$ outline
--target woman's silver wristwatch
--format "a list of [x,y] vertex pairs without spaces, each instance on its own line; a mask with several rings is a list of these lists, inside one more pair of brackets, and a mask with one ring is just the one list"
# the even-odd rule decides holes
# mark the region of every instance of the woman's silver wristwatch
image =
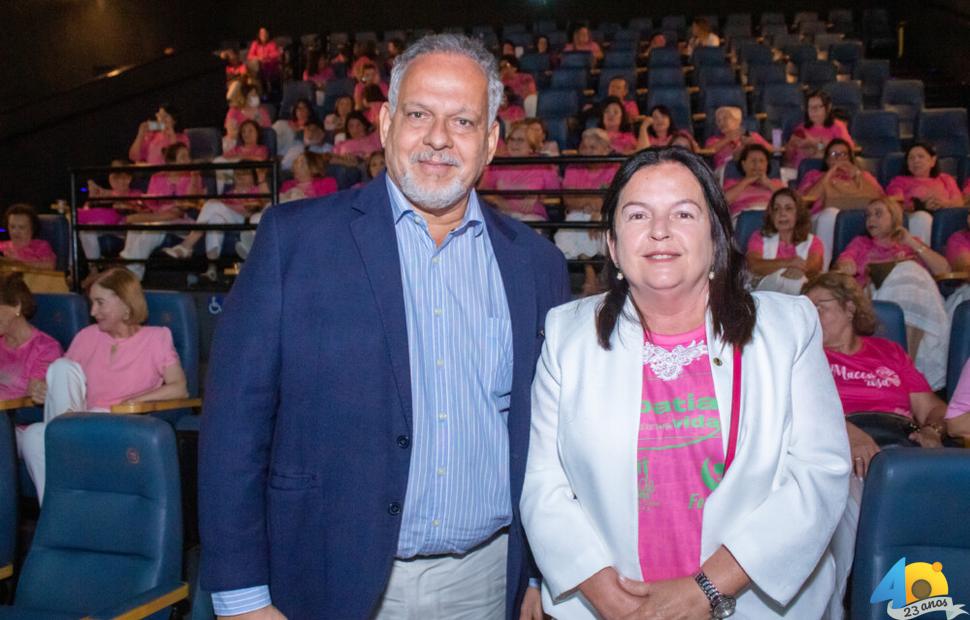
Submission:
[[695,581],[701,589],[709,601],[711,608],[711,618],[720,620],[731,616],[735,613],[736,602],[734,597],[722,594],[707,577],[703,571],[699,571],[694,577]]

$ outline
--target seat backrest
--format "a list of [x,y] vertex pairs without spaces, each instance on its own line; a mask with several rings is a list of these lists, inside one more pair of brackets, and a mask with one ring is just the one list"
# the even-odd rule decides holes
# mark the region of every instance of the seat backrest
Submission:
[[939,208],[933,215],[933,221],[931,230],[930,241],[931,248],[942,254],[944,253],[947,241],[952,234],[958,231],[966,229],[967,225],[968,207]]
[[857,145],[861,147],[863,155],[867,157],[882,157],[891,152],[897,152],[901,150],[901,142],[899,136],[899,121],[897,113],[881,110],[860,110],[853,116],[850,126],[850,133]]
[[739,37],[750,37],[752,33],[752,28],[750,23],[733,23],[727,22],[723,29],[723,36],[729,39],[733,39]]
[[611,49],[611,51],[605,53],[602,68],[607,69],[635,70],[636,54],[633,50],[619,50]]
[[814,45],[810,44],[800,44],[792,46],[786,46],[784,51],[788,55],[791,62],[798,68],[805,63],[811,61],[816,61],[818,58],[818,52]]
[[766,46],[756,42],[743,44],[738,51],[739,57],[742,63],[748,65],[771,64],[773,60],[772,50]]
[[90,323],[88,305],[82,296],[75,293],[40,293],[34,295],[37,310],[30,321],[36,328],[52,337],[59,342],[64,350],[68,348],[75,335]]
[[593,57],[591,53],[587,51],[570,51],[570,52],[562,52],[560,66],[562,68],[581,68],[588,69],[592,67],[593,63]]
[[749,239],[754,233],[762,228],[764,224],[765,210],[743,210],[739,216],[735,226],[735,239],[738,250],[745,253]]
[[565,89],[546,89],[538,93],[537,106],[537,114],[540,118],[569,116],[576,114],[579,110],[579,95],[575,88],[567,88]]
[[199,325],[196,308],[192,298],[189,294],[173,291],[144,291],[149,313],[147,325],[168,327],[172,333],[173,341],[186,375],[189,395],[195,397],[199,392]]
[[966,108],[937,108],[935,109],[925,109],[919,113],[916,126],[916,134],[917,140],[931,143],[935,147],[938,157],[962,157],[970,153],[970,137],[968,131],[967,112]]
[[682,65],[679,51],[673,48],[656,48],[651,51],[649,57],[649,67],[652,69],[656,67],[679,67]]
[[84,615],[117,605],[155,587],[178,583],[181,570],[182,525],[178,459],[174,432],[170,425],[150,417],[79,413],[59,416],[46,427],[46,487],[43,505],[34,538],[23,567],[17,591],[16,606],[32,610]]
[[548,54],[532,53],[526,53],[519,59],[520,63],[520,70],[524,72],[535,73],[548,70],[550,66],[550,59]]
[[[966,527],[966,517],[970,512],[970,493],[961,492],[970,487],[970,451],[955,449],[926,450],[898,448],[882,451],[873,458],[866,477],[855,547],[849,616],[854,620],[880,620],[887,617],[887,600],[870,602],[881,583],[893,579],[888,573],[905,557],[904,565],[922,561],[929,565],[940,562],[944,576],[950,585],[950,594],[966,593],[965,584],[970,583],[970,528]],[[902,567],[895,581],[904,599],[917,576]],[[963,603],[968,599],[960,598],[952,602]]]
[[832,259],[834,264],[838,257],[847,246],[851,240],[857,236],[866,234],[865,227],[865,211],[861,209],[841,210],[837,215],[833,238]]
[[0,416],[0,568],[14,563],[18,525],[17,520],[17,464],[15,443],[11,419],[4,411]]
[[908,347],[905,325],[904,316],[902,309],[899,305],[893,302],[882,300],[873,300],[873,309],[877,319],[877,323],[875,335],[895,342],[901,346],[905,351]]
[[55,269],[59,271],[67,271],[69,263],[70,245],[70,236],[71,232],[66,218],[59,214],[39,214],[40,226],[37,232],[37,237],[46,241],[50,244],[56,255]]
[[743,115],[747,116],[747,98],[742,88],[738,85],[717,85],[715,86],[710,86],[701,91],[700,97],[702,110],[709,115],[713,114],[717,108],[724,106],[740,107]]
[[266,146],[268,150],[270,158],[273,158],[277,156],[277,136],[275,130],[271,127],[263,127],[261,130],[261,143]]
[[886,154],[882,159],[880,167],[880,171],[878,177],[880,184],[886,187],[893,178],[903,173],[905,162],[905,153],[901,152],[892,152]]
[[970,358],[970,299],[958,305],[954,312],[951,324],[951,331],[949,347],[946,383],[947,399],[951,398],[959,380],[962,370]]
[[636,73],[635,69],[629,68],[617,68],[605,67],[600,70],[597,93],[600,100],[604,99],[607,96],[610,82],[616,78],[621,78],[626,82],[628,89],[628,93],[635,93]]
[[723,47],[715,47],[703,46],[695,49],[691,57],[691,63],[695,68],[700,67],[708,67],[710,66],[719,67],[725,66],[729,63]]
[[768,105],[790,107],[797,107],[801,110],[804,106],[804,96],[796,84],[783,83],[777,84],[769,84],[765,86],[762,95],[762,101],[763,105],[768,106]]
[[780,12],[765,12],[760,15],[760,25],[763,26],[771,24],[778,25],[785,25],[786,23],[784,14]]
[[653,29],[653,20],[649,17],[634,17],[629,20],[628,27],[641,33],[642,34],[649,34]]
[[847,65],[854,68],[854,64],[863,56],[863,45],[861,41],[855,40],[843,40],[831,44],[829,48],[829,59],[837,62],[843,65]]
[[292,110],[299,99],[306,99],[313,102],[315,86],[313,82],[309,81],[288,81],[283,84],[283,92],[279,110],[280,118],[287,119],[292,118]]
[[555,89],[563,89],[568,88],[580,90],[585,89],[588,84],[589,74],[587,69],[582,67],[564,67],[557,70],[553,71],[551,78],[551,87]]
[[686,83],[684,73],[679,67],[658,67],[652,69],[647,73],[648,85],[650,89],[661,87],[684,87]]
[[884,84],[882,98],[882,105],[885,109],[888,106],[903,106],[913,109],[913,116],[924,107],[924,83],[920,80],[889,79]]
[[770,84],[783,84],[787,83],[787,79],[785,67],[779,63],[773,63],[762,65],[753,65],[748,68],[747,75],[747,83],[753,86],[757,89],[762,88]]
[[727,65],[707,65],[695,69],[694,73],[699,87],[704,90],[711,86],[732,85],[737,85],[738,81],[733,68]]
[[802,160],[799,164],[796,178],[801,182],[809,171],[822,171],[824,164],[824,160],[817,158],[807,158]]
[[837,77],[837,70],[834,64],[830,61],[810,60],[801,64],[799,70],[799,81],[811,88],[819,88],[828,83],[836,81]]
[[677,127],[690,128],[692,125],[690,98],[686,88],[673,88],[652,88],[648,91],[646,111],[648,111],[657,105],[665,105],[670,109],[675,123]]
[[218,128],[212,127],[194,127],[184,130],[190,142],[190,155],[193,160],[210,160],[222,154],[222,133]]
[[543,120],[547,129],[547,138],[556,142],[561,150],[573,147],[569,129],[569,118],[557,117],[555,118],[544,118]]
[[885,59],[880,59],[862,58],[857,61],[853,69],[852,78],[861,80],[864,93],[866,97],[874,97],[878,100],[881,100],[882,93],[885,82],[889,79],[891,70],[889,61]]

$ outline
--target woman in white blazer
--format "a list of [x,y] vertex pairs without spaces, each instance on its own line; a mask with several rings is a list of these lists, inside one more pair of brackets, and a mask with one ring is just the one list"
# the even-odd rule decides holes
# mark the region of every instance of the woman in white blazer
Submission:
[[[741,255],[733,248],[729,209],[716,180],[703,160],[684,149],[645,150],[630,158],[617,174],[603,206],[610,257],[605,268],[609,292],[556,307],[546,318],[545,341],[534,382],[531,441],[521,505],[522,520],[542,577],[543,608],[555,618],[704,618],[713,617],[813,619],[841,615],[837,592],[844,586],[845,567],[838,571],[828,546],[846,503],[850,460],[841,406],[822,348],[817,312],[806,298],[744,291]],[[647,484],[640,450],[653,449],[649,467],[678,464],[668,447],[645,448],[644,428],[669,434],[670,424],[644,425],[646,413],[670,413],[671,407],[648,403],[647,378],[677,381],[680,372],[693,372],[713,390],[714,411],[695,425],[716,429],[690,444],[718,452],[726,469],[709,469],[704,482],[715,489],[704,498],[691,496],[694,531],[681,532],[683,521],[647,530],[667,513],[648,514],[654,479]],[[657,353],[668,334],[696,334],[690,345]],[[676,411],[705,409],[694,397],[671,401]],[[672,568],[644,564],[644,558],[672,556]],[[689,480],[656,480],[669,494]],[[685,514],[680,503],[663,509],[679,519]],[[654,580],[645,571],[669,577]]]

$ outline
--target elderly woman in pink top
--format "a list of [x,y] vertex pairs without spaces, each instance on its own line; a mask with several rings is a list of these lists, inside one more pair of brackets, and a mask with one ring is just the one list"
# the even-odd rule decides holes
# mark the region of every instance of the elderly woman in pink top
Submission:
[[604,55],[600,46],[596,41],[592,40],[589,28],[583,24],[579,24],[574,26],[570,34],[570,42],[563,47],[563,52],[582,51],[590,52],[596,62],[602,61]]
[[55,339],[32,326],[28,321],[33,317],[36,307],[34,298],[24,281],[22,274],[13,273],[0,278],[0,400],[23,398],[37,382],[43,382],[48,366],[62,354],[61,346]]
[[632,132],[632,128],[622,101],[615,97],[608,97],[603,101],[600,111],[600,118],[599,127],[607,131],[609,136],[612,150],[623,155],[631,154],[637,150],[637,138]]
[[[203,190],[201,178],[196,171],[170,171],[153,174],[144,198],[152,196],[188,196],[201,194]],[[168,198],[159,200],[144,200],[145,211],[127,215],[125,222],[131,224],[173,222],[184,219],[184,213],[186,209],[198,207],[198,199],[183,200]],[[120,254],[121,258],[144,260],[165,241],[166,232],[129,231],[126,236],[125,246]],[[191,162],[188,150],[184,145],[176,144],[166,150],[166,164],[187,164]],[[130,263],[127,267],[140,281],[146,272],[144,263]]]
[[826,145],[833,139],[838,138],[845,140],[853,150],[855,146],[844,122],[835,118],[832,111],[832,104],[830,96],[824,91],[817,90],[809,92],[806,96],[806,108],[804,121],[795,127],[786,147],[786,159],[791,167],[797,169],[801,161],[808,158],[823,158]]
[[264,26],[258,29],[257,38],[251,42],[247,55],[247,62],[250,66],[253,73],[258,73],[264,81],[270,81],[276,79],[280,76],[281,65],[283,53],[275,41],[270,39],[268,31]]
[[965,203],[954,177],[940,171],[935,149],[927,143],[918,142],[907,148],[905,171],[891,180],[887,186],[886,193],[901,201],[905,210],[910,212],[908,227],[911,232],[925,242],[929,240],[932,227],[932,213],[941,208],[961,206]]
[[637,150],[645,148],[667,146],[671,144],[678,132],[670,110],[664,105],[655,105],[643,120],[639,128]]
[[811,222],[808,209],[795,193],[786,187],[775,191],[768,204],[762,229],[753,233],[748,242],[746,253],[746,261],[749,270],[756,279],[755,290],[773,291],[797,295],[807,279],[815,276],[823,270],[824,251],[821,241],[811,233]]
[[51,363],[46,374],[46,380],[33,383],[29,393],[35,401],[44,405],[44,421],[28,426],[21,438],[21,452],[41,502],[44,496],[45,470],[44,432],[47,424],[56,417],[70,411],[107,411],[115,404],[184,398],[188,395],[186,378],[173,342],[172,335],[167,327],[142,326],[148,315],[147,303],[138,280],[127,269],[115,268],[102,273],[90,287],[91,315],[97,323],[77,333],[64,357]]
[[713,151],[713,166],[716,171],[738,155],[743,147],[750,143],[760,144],[766,148],[771,149],[770,145],[760,134],[746,130],[742,125],[742,111],[739,107],[727,106],[722,106],[715,111],[715,122],[719,133],[709,137],[705,142],[704,147]]
[[737,166],[744,176],[739,179],[726,179],[724,183],[725,195],[729,203],[732,218],[736,218],[741,212],[747,210],[764,209],[775,191],[784,187],[784,183],[779,179],[773,179],[768,176],[771,154],[768,148],[756,142],[752,142],[743,147],[738,157]]
[[[479,183],[479,189],[514,190],[538,190],[560,189],[561,181],[554,165],[532,165],[492,166],[487,168]],[[548,216],[539,195],[532,194],[519,197],[491,195],[487,199],[494,204],[504,213],[519,220],[546,220]],[[537,155],[536,144],[530,143],[526,123],[516,122],[508,134],[506,142],[509,157],[528,157]]]
[[137,134],[129,149],[129,159],[137,163],[145,163],[151,165],[159,165],[164,163],[164,149],[172,144],[179,143],[189,146],[189,137],[180,131],[178,110],[170,104],[162,104],[157,111],[154,120],[143,121],[139,126]]
[[378,130],[372,130],[373,126],[363,113],[356,111],[348,115],[346,122],[346,139],[337,143],[333,150],[334,155],[349,158],[356,164],[358,160],[365,160],[372,152],[382,149]]
[[5,212],[4,219],[10,239],[0,242],[0,251],[5,259],[19,263],[34,269],[54,269],[56,262],[56,256],[48,241],[36,238],[39,231],[40,222],[35,210],[29,204],[19,203],[10,206]]
[[[949,332],[949,323],[941,296],[932,276],[951,270],[947,260],[909,232],[903,225],[902,211],[897,202],[889,197],[873,200],[866,208],[866,234],[854,238],[838,257],[833,269],[851,276],[862,286],[872,284],[872,299],[891,301],[900,305],[904,313],[910,352],[917,366],[934,388],[939,389],[945,381],[946,355]],[[879,275],[884,275],[884,280],[878,281]]]

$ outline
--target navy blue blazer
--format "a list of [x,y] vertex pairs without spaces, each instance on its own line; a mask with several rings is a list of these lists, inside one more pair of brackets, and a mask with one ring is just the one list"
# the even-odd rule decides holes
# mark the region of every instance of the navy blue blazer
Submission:
[[[227,300],[215,334],[210,359],[200,442],[199,493],[203,589],[216,592],[269,583],[274,604],[290,618],[367,618],[374,612],[387,583],[397,546],[409,469],[412,406],[407,328],[397,244],[384,175],[364,187],[327,197],[273,207],[263,218],[254,247]],[[528,449],[531,383],[542,340],[546,310],[570,299],[565,259],[556,247],[527,227],[484,206],[484,216],[509,302],[513,340],[514,370],[509,417],[511,495],[514,517],[510,530],[508,572],[508,613],[515,616],[528,578],[528,549],[519,520],[519,503]]]

